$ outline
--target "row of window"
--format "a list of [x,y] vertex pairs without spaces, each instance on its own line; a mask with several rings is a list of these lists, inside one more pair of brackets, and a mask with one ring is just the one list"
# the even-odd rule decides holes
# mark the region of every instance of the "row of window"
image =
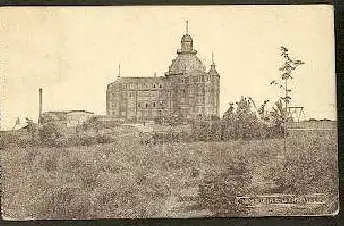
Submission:
[[[159,88],[163,88],[163,84],[159,83],[122,83],[122,89],[143,89],[147,89],[152,88],[154,89]],[[204,75],[200,75],[198,76],[193,76],[193,79],[189,79],[189,77],[185,77],[179,78],[179,80],[178,82],[184,83],[188,83],[189,81],[194,82],[204,82],[211,81],[211,77],[210,75],[202,76]]]
[[[161,100],[160,101],[146,102],[141,102],[137,103],[137,107],[140,108],[156,108],[163,107],[165,103],[165,101]],[[212,104],[216,103],[216,98],[210,98],[198,97],[196,98],[188,101],[191,104],[195,103],[198,104],[204,104],[204,103],[208,104]],[[179,99],[180,103],[186,103],[187,99],[183,97]],[[118,106],[116,102],[110,104],[110,107],[115,108]],[[133,103],[134,105],[130,105],[132,106],[134,106],[136,105]],[[125,106],[124,104],[123,106]]]
[[163,100],[161,100],[157,102],[153,101],[152,103],[138,103],[137,106],[139,108],[148,108],[152,107],[154,108],[159,107],[163,107],[165,103]]
[[[120,94],[123,97],[121,98],[126,98],[126,96],[127,94],[129,98],[139,97],[137,98],[149,98],[153,97],[157,98],[159,97],[161,92],[157,91],[131,91],[119,93],[114,91],[112,92],[110,92],[110,96],[113,97],[119,97]],[[169,95],[170,95],[170,92],[166,93]]]
[[[205,87],[198,89],[195,90],[191,89],[176,89],[175,92],[176,94],[180,94],[179,93],[183,95],[189,94],[193,94],[204,95],[206,91],[207,92],[214,92],[214,89],[212,88],[203,88]],[[160,93],[156,92],[144,91],[140,91],[137,96],[140,97],[158,97]],[[128,94],[129,97],[132,98],[136,97],[136,95],[134,91],[129,91]],[[109,94],[113,97],[117,96],[115,92],[112,92]],[[122,93],[122,97],[126,98],[125,97],[126,93]],[[171,94],[169,91],[169,95]]]
[[163,84],[159,83],[123,83],[122,85],[122,89],[147,89],[151,88],[155,89],[156,88],[161,88],[159,89],[163,88]]
[[192,76],[180,77],[178,78],[179,82],[183,83],[194,82],[205,82],[212,81],[212,76],[210,75],[194,75],[196,76]]
[[[189,94],[193,93],[197,93],[201,94],[207,92],[214,92],[214,89],[206,88],[203,87],[201,88],[193,90],[195,89],[182,89],[181,88],[180,93],[185,94],[189,93]],[[175,93],[178,93],[178,89],[177,90],[176,88]]]

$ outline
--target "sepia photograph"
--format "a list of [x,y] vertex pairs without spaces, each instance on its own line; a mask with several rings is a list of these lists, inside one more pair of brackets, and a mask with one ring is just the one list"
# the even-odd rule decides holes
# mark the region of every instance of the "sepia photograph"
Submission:
[[215,6],[118,6],[94,7],[0,7],[0,95],[1,211],[3,220],[12,221],[43,220],[80,220],[114,218],[177,218],[283,216],[321,216],[338,215],[339,208],[338,145],[334,33],[334,10],[332,5],[247,5]]

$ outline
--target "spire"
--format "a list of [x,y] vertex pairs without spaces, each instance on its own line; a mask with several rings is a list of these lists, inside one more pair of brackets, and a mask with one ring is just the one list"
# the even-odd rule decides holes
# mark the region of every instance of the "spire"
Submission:
[[212,50],[212,65],[216,65],[214,63],[214,54]]
[[218,74],[217,73],[215,66],[214,59],[214,54],[212,51],[212,62],[211,67],[209,72],[212,73]]
[[118,76],[117,76],[119,79],[121,71],[120,70],[120,63],[118,66]]
[[186,34],[188,34],[188,20],[186,20]]

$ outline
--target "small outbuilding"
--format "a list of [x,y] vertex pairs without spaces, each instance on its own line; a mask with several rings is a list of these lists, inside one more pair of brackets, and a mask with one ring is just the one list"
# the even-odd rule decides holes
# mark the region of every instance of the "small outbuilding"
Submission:
[[67,110],[65,111],[54,111],[44,112],[41,117],[42,117],[42,123],[51,122],[51,121],[56,122],[60,124],[63,124],[68,127],[72,127],[76,126],[81,125],[85,122],[92,116],[94,115],[94,113],[86,111],[87,110]]

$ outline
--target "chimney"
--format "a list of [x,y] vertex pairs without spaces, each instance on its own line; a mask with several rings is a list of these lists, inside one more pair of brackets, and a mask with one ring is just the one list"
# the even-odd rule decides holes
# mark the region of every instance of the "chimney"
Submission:
[[42,107],[42,103],[43,105],[42,100],[42,88],[39,88],[39,112],[38,123],[41,123]]

